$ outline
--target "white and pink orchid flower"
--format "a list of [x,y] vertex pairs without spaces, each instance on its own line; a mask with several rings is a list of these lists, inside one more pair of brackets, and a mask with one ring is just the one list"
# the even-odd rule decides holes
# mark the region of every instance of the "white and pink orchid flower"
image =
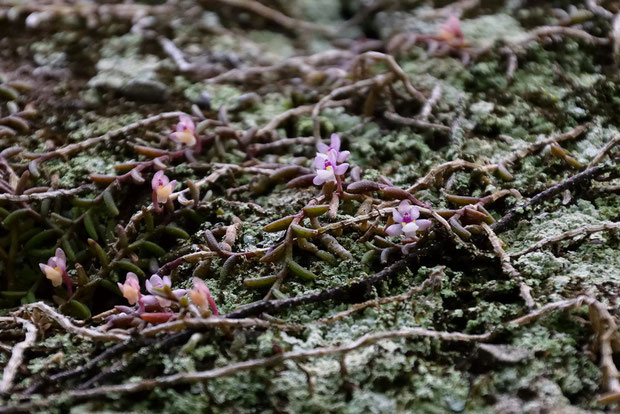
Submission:
[[187,291],[192,301],[196,306],[202,310],[210,309],[213,315],[219,315],[216,304],[211,295],[208,286],[201,279],[194,277],[193,280],[194,289]]
[[451,15],[448,20],[441,25],[438,30],[438,37],[445,42],[449,44],[462,44],[464,41],[464,35],[461,28],[461,23],[458,17]]
[[159,204],[165,204],[176,186],[176,180],[170,181],[168,177],[165,175],[163,169],[155,173],[152,180],[153,202],[156,207],[159,207]]
[[140,290],[139,280],[136,274],[132,272],[128,272],[125,281],[122,285],[119,281],[117,284],[123,296],[127,300],[130,305],[134,305],[140,301],[142,297]]
[[341,141],[339,134],[331,134],[330,141],[330,145],[321,142],[317,144],[318,151],[317,156],[326,159],[333,150],[338,154],[335,160],[339,163],[342,163],[349,157],[350,153],[349,151],[340,151]]
[[418,207],[411,205],[408,200],[403,200],[399,205],[397,209],[393,209],[393,220],[396,222],[385,230],[387,234],[394,237],[404,234],[407,238],[415,237],[417,232],[425,230],[429,228],[431,224],[431,221],[425,219],[417,220],[420,214]]
[[166,307],[170,306],[172,302],[164,297],[167,294],[162,290],[166,289],[171,291],[177,301],[186,294],[186,289],[179,289],[171,290],[171,280],[169,276],[164,276],[163,278],[156,274],[153,274],[146,282],[146,287],[147,291],[156,297],[162,307]]
[[66,270],[66,257],[64,252],[61,248],[57,248],[54,256],[49,258],[47,264],[39,263],[40,268],[45,275],[52,283],[53,287],[59,287],[64,281],[68,294],[72,295],[72,282]]
[[334,149],[329,151],[328,155],[324,157],[322,153],[317,155],[314,161],[314,165],[316,169],[316,175],[313,180],[314,185],[321,185],[327,182],[337,182],[337,176],[341,176],[345,174],[350,164],[346,163],[338,164],[338,159],[339,153]]
[[157,296],[162,294],[162,291],[155,290],[155,288],[159,289],[163,289],[165,287],[171,288],[171,280],[169,276],[164,276],[163,278],[156,274],[153,274],[146,282],[146,290],[150,293]]
[[171,138],[175,141],[183,144],[189,147],[196,145],[197,139],[195,133],[196,130],[195,125],[191,118],[186,115],[180,115],[178,124],[176,126],[176,131],[171,134]]

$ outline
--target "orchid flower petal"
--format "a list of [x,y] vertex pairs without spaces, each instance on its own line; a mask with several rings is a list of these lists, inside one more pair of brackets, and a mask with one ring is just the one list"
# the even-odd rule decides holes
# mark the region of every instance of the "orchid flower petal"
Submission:
[[393,220],[397,223],[402,223],[403,219],[403,217],[397,209],[393,209],[392,216],[393,216]]
[[398,208],[399,213],[404,216],[406,214],[410,212],[411,205],[410,204],[408,200],[402,200],[399,205]]
[[57,264],[58,264],[60,268],[60,264],[62,264],[62,267],[66,267],[66,256],[64,252],[61,248],[57,248],[55,252],[55,256],[57,260]]
[[341,141],[339,134],[332,133],[330,137],[330,145],[331,149],[338,151],[340,151]]
[[402,230],[406,237],[411,237],[415,236],[418,229],[418,225],[414,222],[410,222],[405,225]]
[[53,286],[56,287],[60,286],[63,282],[62,273],[58,268],[52,267],[48,265],[43,264],[39,264],[40,268],[48,279],[51,281]]
[[179,118],[180,122],[178,123],[184,126],[183,127],[193,133],[195,132],[195,125],[193,121],[189,116],[185,115],[180,115]]
[[350,155],[350,151],[343,151],[338,153],[337,162],[341,163],[345,161]]
[[403,228],[402,224],[398,223],[399,224],[394,224],[390,226],[385,230],[388,235],[394,237],[399,236],[402,232],[402,228]]
[[322,154],[317,154],[317,155],[314,160],[313,164],[314,168],[319,169],[325,169],[325,161],[326,157]]
[[420,215],[419,208],[415,206],[411,206],[410,213],[410,217],[411,215],[412,220],[416,220],[419,216]]
[[341,175],[345,174],[349,166],[349,164],[348,163],[344,163],[340,165],[337,165],[334,170],[335,171],[335,175]]
[[418,231],[423,231],[427,229],[431,226],[432,222],[430,220],[424,219],[419,219],[421,220],[417,220],[416,223],[418,226]]

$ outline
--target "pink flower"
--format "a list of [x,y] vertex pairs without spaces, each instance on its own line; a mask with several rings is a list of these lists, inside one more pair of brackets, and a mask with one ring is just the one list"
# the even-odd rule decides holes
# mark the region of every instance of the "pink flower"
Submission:
[[72,295],[72,282],[66,270],[66,257],[64,252],[61,248],[57,248],[54,256],[48,259],[47,264],[39,263],[40,268],[45,275],[52,283],[53,287],[59,287],[64,281],[68,294]]
[[328,155],[318,154],[317,155],[314,161],[314,165],[316,169],[316,177],[314,177],[313,182],[316,185],[321,185],[326,182],[332,181],[333,182],[337,182],[337,176],[342,176],[347,170],[350,164],[346,163],[338,165],[339,152],[334,149],[330,150]]
[[140,287],[139,280],[136,274],[131,272],[127,272],[126,279],[124,284],[118,283],[117,284],[122,294],[127,300],[130,305],[134,305],[141,300],[142,296],[140,292]]
[[158,206],[160,203],[162,204],[166,203],[169,197],[176,186],[176,179],[170,182],[169,178],[165,175],[163,169],[155,173],[152,180],[153,200],[154,205]]
[[449,19],[440,26],[438,32],[438,37],[445,42],[449,44],[462,44],[464,40],[464,35],[461,29],[461,23],[458,17],[452,15]]
[[187,146],[193,146],[196,144],[197,140],[195,133],[195,125],[191,118],[186,115],[180,115],[178,124],[176,126],[176,131],[170,135],[173,140],[184,144]]
[[330,138],[330,144],[329,146],[321,142],[317,144],[318,151],[317,156],[323,158],[327,159],[331,151],[336,151],[337,155],[338,154],[336,159],[338,163],[342,163],[349,157],[350,153],[349,151],[340,151],[341,141],[339,134],[332,134]]
[[153,308],[154,307],[159,307],[159,301],[157,296],[153,295],[143,295],[139,301],[142,306]]
[[393,209],[393,220],[397,223],[390,226],[385,230],[387,234],[394,237],[403,234],[407,237],[416,237],[416,232],[425,230],[430,227],[431,221],[426,219],[416,220],[419,216],[419,211],[418,207],[410,205],[409,200],[403,200],[397,209]]
[[207,310],[207,304],[211,311],[215,316],[219,315],[216,304],[211,295],[208,286],[200,279],[194,276],[193,280],[194,288],[188,292],[192,302],[202,310]]
[[171,290],[171,280],[169,276],[165,276],[162,278],[158,275],[154,273],[146,282],[146,287],[147,291],[156,297],[162,307],[170,306],[172,302],[165,297],[171,297],[165,292],[169,290],[173,294],[177,301],[178,300],[187,293],[185,289],[179,289]]
[[148,292],[152,294],[157,296],[162,294],[162,292],[154,289],[162,289],[166,287],[171,288],[171,280],[169,276],[165,276],[162,278],[158,275],[154,273],[146,282],[146,288]]

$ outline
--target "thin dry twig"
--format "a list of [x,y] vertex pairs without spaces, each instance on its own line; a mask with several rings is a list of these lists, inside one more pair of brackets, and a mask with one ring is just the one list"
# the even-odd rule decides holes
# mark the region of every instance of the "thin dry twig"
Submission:
[[520,150],[516,151],[496,164],[505,164],[503,165],[511,164],[521,159],[542,149],[548,145],[574,139],[579,137],[589,129],[590,124],[582,124],[567,132],[537,141]]
[[529,32],[527,37],[515,44],[521,46],[544,37],[556,35],[560,35],[578,38],[595,45],[606,45],[610,42],[608,38],[603,38],[594,36],[583,30],[577,28],[561,26],[541,26],[543,27],[538,27]]
[[260,75],[270,74],[276,72],[280,72],[285,73],[292,77],[297,76],[304,77],[316,70],[317,66],[332,64],[349,59],[354,56],[351,52],[344,50],[329,50],[310,55],[292,57],[273,65],[263,66],[256,66],[241,68],[235,68],[205,80],[208,83],[236,82],[241,83],[245,82]]
[[23,318],[17,317],[0,317],[0,322],[15,322],[21,324],[26,331],[25,339],[17,344],[12,349],[11,356],[3,371],[2,379],[0,382],[0,394],[9,392],[13,386],[13,382],[19,368],[22,364],[25,351],[35,343],[38,331],[36,326],[31,322]]
[[433,185],[445,175],[461,169],[467,168],[484,172],[491,171],[492,168],[468,161],[460,160],[455,160],[453,161],[445,162],[431,169],[425,176],[418,179],[415,184],[409,187],[406,191],[413,193],[429,187]]
[[[256,135],[261,136],[270,134],[278,128],[278,126],[290,118],[303,115],[311,114],[315,107],[314,103],[309,105],[304,105],[292,108],[274,117],[263,127],[257,131]],[[346,106],[350,104],[351,100],[349,99],[328,102],[323,105],[323,108],[330,108]],[[263,145],[270,145],[269,144],[261,144]]]
[[614,16],[614,14],[610,12],[610,11],[599,5],[597,0],[586,0],[586,4],[588,8],[589,9],[594,13],[604,18],[608,19],[612,19]]
[[286,138],[266,143],[262,143],[254,144],[250,147],[253,154],[257,154],[266,153],[264,152],[274,151],[296,145],[313,145],[315,141],[314,137],[299,137],[295,138]]
[[330,102],[343,95],[357,91],[361,91],[369,87],[376,85],[383,85],[388,83],[393,79],[394,75],[391,72],[386,74],[380,74],[368,79],[361,80],[349,85],[342,86],[338,88],[331,90],[330,93],[322,97],[317,104],[315,104],[312,111],[313,127],[313,134],[317,143],[320,139],[320,125],[319,116],[322,109]]
[[393,122],[404,125],[417,127],[420,128],[433,129],[446,132],[451,132],[452,128],[449,126],[434,123],[426,121],[422,119],[402,117],[402,116],[396,113],[388,111],[384,111],[383,115],[385,118]]
[[319,325],[327,325],[342,319],[354,313],[365,309],[369,307],[378,307],[382,305],[397,302],[403,302],[409,299],[414,295],[423,291],[430,286],[436,286],[441,283],[441,279],[445,266],[443,266],[432,272],[428,279],[427,279],[418,286],[414,286],[406,292],[398,295],[369,300],[352,306],[348,309],[331,316],[319,320],[313,323]]
[[91,328],[81,327],[74,325],[69,318],[61,314],[48,305],[42,302],[35,302],[22,308],[23,313],[26,314],[33,311],[40,311],[47,317],[55,322],[68,332],[92,339],[92,340],[116,342],[122,342],[128,340],[131,336],[125,334],[110,332],[102,332]]
[[156,335],[163,332],[167,332],[178,331],[184,329],[191,329],[195,330],[215,327],[228,328],[242,327],[251,328],[257,327],[264,328],[275,328],[280,330],[297,331],[305,329],[303,325],[283,324],[270,322],[262,319],[254,318],[247,318],[235,319],[220,317],[212,317],[206,318],[186,318],[173,321],[152,326],[141,331],[140,334],[147,337]]
[[12,194],[0,194],[0,200],[5,200],[13,202],[25,202],[37,200],[52,199],[60,197],[64,197],[69,196],[76,195],[96,188],[96,186],[92,184],[87,184],[71,189],[62,189],[54,190],[38,193],[16,195]]
[[500,232],[524,215],[528,213],[532,207],[541,203],[559,194],[566,189],[572,188],[584,182],[589,181],[611,170],[609,165],[601,164],[587,169],[541,192],[526,202],[512,209],[499,220],[490,226],[496,232]]
[[508,255],[512,258],[518,257],[539,249],[547,245],[556,243],[582,235],[587,235],[607,230],[620,229],[620,222],[613,222],[611,223],[606,223],[598,225],[585,226],[564,232],[558,235],[545,238],[528,247],[527,248],[517,252]]
[[140,120],[117,129],[108,132],[100,136],[86,139],[76,143],[70,144],[50,152],[39,154],[28,154],[28,158],[32,158],[39,163],[58,157],[65,157],[73,153],[84,150],[97,144],[128,133],[129,132],[157,122],[161,120],[177,118],[181,115],[188,115],[180,111],[175,111],[173,112],[166,112]]
[[157,39],[165,53],[171,58],[177,67],[181,72],[190,72],[195,69],[194,65],[190,63],[185,59],[181,50],[169,39],[163,36],[158,36]]
[[369,51],[358,56],[353,63],[353,69],[363,65],[366,59],[382,61],[386,63],[391,71],[403,84],[408,93],[422,103],[426,101],[426,97],[413,86],[409,77],[397,62],[392,55],[374,51]]
[[501,240],[485,222],[481,224],[487,234],[495,252],[498,256],[500,260],[503,272],[512,279],[518,281],[520,289],[520,294],[528,308],[532,309],[536,307],[536,304],[531,295],[531,288],[526,284],[522,275],[511,265],[510,258],[503,248]]
[[616,136],[601,149],[588,165],[588,168],[592,167],[600,163],[607,154],[616,146],[620,143],[620,136]]
[[286,15],[277,10],[268,7],[256,1],[250,0],[215,0],[216,2],[230,6],[244,9],[273,22],[293,32],[312,32],[321,34],[327,36],[334,36],[335,33],[333,29],[322,25],[293,18]]
[[438,84],[432,89],[431,95],[425,103],[423,107],[418,116],[418,119],[422,120],[426,120],[430,116],[433,106],[438,102],[441,97],[443,90],[440,84]]
[[112,16],[121,19],[134,19],[138,16],[151,15],[149,16],[162,15],[169,15],[174,9],[169,5],[123,4],[100,4],[85,2],[80,2],[78,6],[71,4],[65,4],[61,2],[54,2],[46,4],[44,1],[30,2],[24,2],[20,0],[3,0],[0,3],[0,8],[6,9],[15,8],[17,11],[25,13],[35,13],[50,18],[56,16],[72,16],[79,15],[85,17],[91,17],[95,15]]

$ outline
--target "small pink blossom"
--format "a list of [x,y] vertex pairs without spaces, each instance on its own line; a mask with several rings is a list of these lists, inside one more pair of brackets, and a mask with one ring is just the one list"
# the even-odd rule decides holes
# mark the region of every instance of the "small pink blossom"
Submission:
[[338,165],[339,152],[332,148],[327,156],[318,153],[314,161],[314,165],[316,169],[316,177],[314,177],[313,182],[316,185],[321,185],[327,182],[338,182],[337,177],[344,175],[350,164],[345,163]]
[[201,279],[194,277],[193,279],[194,289],[187,291],[193,303],[197,306],[202,310],[206,310],[208,305],[213,315],[219,315],[216,304],[211,295],[208,286]]
[[154,295],[161,295],[161,291],[154,290],[156,289],[162,289],[166,287],[171,288],[171,280],[169,276],[164,276],[163,278],[156,274],[153,274],[146,282],[146,288],[148,292]]
[[429,228],[431,224],[431,221],[425,219],[417,220],[419,216],[419,211],[418,207],[410,205],[409,200],[403,200],[398,207],[398,209],[393,209],[393,219],[396,223],[386,228],[386,233],[391,236],[395,237],[403,234],[407,237],[415,237],[417,232],[425,230]]
[[165,290],[171,291],[175,298],[178,300],[187,293],[185,289],[179,289],[171,290],[171,280],[169,276],[165,276],[162,278],[158,275],[154,273],[146,282],[146,287],[147,291],[156,297],[162,307],[166,307],[170,306],[172,302],[164,297],[168,297],[165,292]]
[[176,126],[176,131],[170,135],[173,140],[184,144],[187,146],[191,147],[196,144],[197,140],[195,133],[195,125],[191,118],[186,115],[180,115],[178,124]]
[[440,26],[438,32],[438,37],[443,41],[449,44],[462,44],[464,41],[464,35],[461,29],[461,23],[458,17],[451,15],[449,19]]
[[140,292],[140,287],[139,280],[136,274],[128,271],[124,284],[118,283],[117,284],[122,294],[127,300],[130,305],[133,305],[137,303],[141,300],[142,296]]
[[330,138],[330,145],[320,142],[317,145],[318,152],[316,156],[322,158],[327,159],[331,151],[334,151],[338,154],[336,160],[338,163],[342,163],[349,157],[350,153],[349,151],[340,151],[341,141],[339,134],[332,134]]
[[165,204],[176,186],[176,180],[170,181],[168,177],[165,175],[163,169],[155,173],[152,180],[153,202],[156,207],[159,207],[159,204]]
[[59,287],[64,281],[68,294],[72,295],[72,282],[66,270],[66,257],[64,252],[61,248],[57,248],[54,256],[48,259],[47,264],[39,263],[40,268],[45,275],[52,283],[53,287]]

